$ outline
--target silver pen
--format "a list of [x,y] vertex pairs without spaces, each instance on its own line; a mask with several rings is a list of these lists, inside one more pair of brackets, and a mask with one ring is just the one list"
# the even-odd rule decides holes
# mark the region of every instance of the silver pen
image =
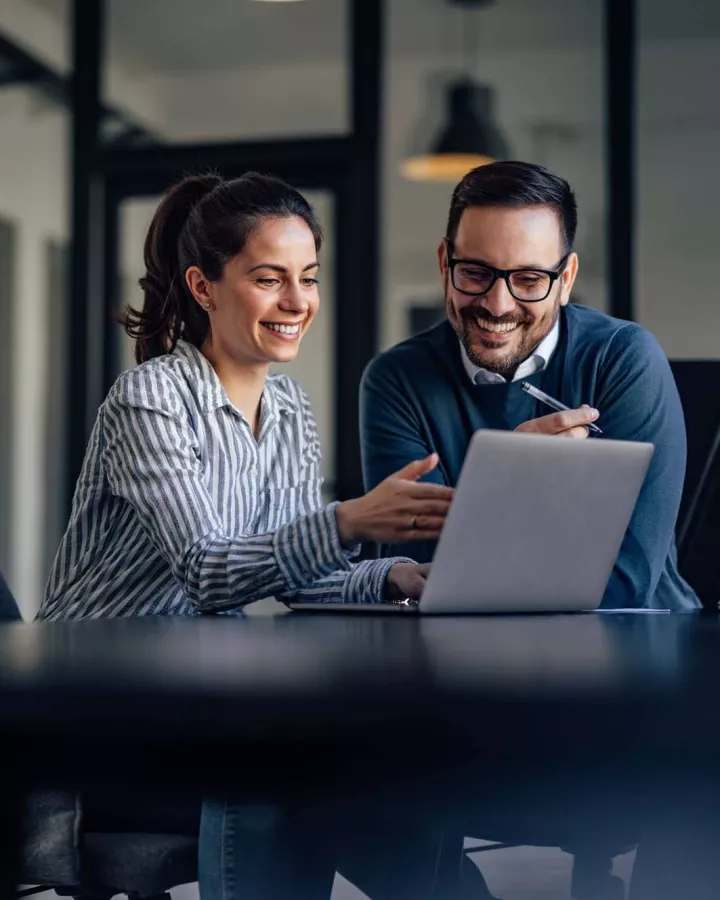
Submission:
[[[521,388],[537,400],[543,403],[556,411],[565,411],[571,408],[545,393],[526,381],[521,382]],[[590,423],[585,426],[590,432],[600,435],[603,434],[602,430],[594,424]]]

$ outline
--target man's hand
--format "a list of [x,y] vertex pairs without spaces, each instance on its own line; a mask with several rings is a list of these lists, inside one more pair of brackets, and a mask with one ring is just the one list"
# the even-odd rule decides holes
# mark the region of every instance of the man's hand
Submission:
[[519,432],[552,435],[574,438],[587,438],[589,433],[586,426],[594,422],[599,416],[598,411],[586,405],[576,409],[557,412],[522,423],[515,430]]
[[429,564],[419,565],[407,563],[398,563],[391,568],[388,574],[385,586],[384,599],[390,602],[400,602],[406,599],[417,601],[422,594],[430,568]]

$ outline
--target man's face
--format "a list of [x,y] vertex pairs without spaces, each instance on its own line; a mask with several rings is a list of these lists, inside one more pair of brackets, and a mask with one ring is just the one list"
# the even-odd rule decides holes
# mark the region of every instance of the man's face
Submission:
[[[457,290],[453,284],[447,262],[448,244],[444,239],[437,252],[443,284],[447,316],[473,364],[511,379],[519,365],[529,357],[555,324],[560,306],[567,305],[577,271],[577,255],[570,254],[561,276],[554,282],[547,298],[536,302],[523,302],[514,298],[503,278],[498,278],[488,292],[479,296],[472,296]],[[564,256],[560,224],[554,211],[545,205],[515,208],[493,207],[471,207],[463,212],[451,251],[453,258],[472,261],[499,269],[557,270]],[[533,284],[533,277],[518,276],[516,293],[523,293],[525,284]],[[462,281],[456,269],[456,284]],[[472,275],[473,267],[463,267]]]

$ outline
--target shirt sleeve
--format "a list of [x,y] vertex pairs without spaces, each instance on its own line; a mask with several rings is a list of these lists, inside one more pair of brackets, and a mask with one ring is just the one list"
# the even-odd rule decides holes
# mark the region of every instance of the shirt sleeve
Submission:
[[[360,390],[360,423],[362,460],[365,490],[371,490],[382,481],[411,462],[428,456],[433,450],[424,437],[414,409],[409,399],[413,389],[405,389],[401,381],[403,375],[395,367],[388,365],[384,357],[380,356],[370,363],[363,377]],[[379,556],[386,556],[395,553],[411,556],[420,563],[431,563],[437,544],[434,540],[394,545],[379,545]],[[420,480],[443,485],[448,485],[441,462],[433,471]]]
[[672,546],[684,480],[686,460],[686,433],[681,403],[668,360],[654,337],[638,325],[628,323],[616,332],[609,344],[599,367],[598,390],[594,403],[601,412],[599,423],[607,438],[653,443],[655,450],[646,478],[640,493],[603,601],[603,606],[621,608],[642,607],[653,597]]
[[[366,604],[383,602],[385,585],[390,569],[398,562],[414,563],[410,557],[395,557],[376,560],[367,560],[353,565],[346,571],[335,572],[316,580],[306,587],[282,595],[278,598],[286,602],[311,603],[361,603]],[[308,398],[303,391],[301,401],[303,410],[305,442],[309,449],[308,457],[311,461],[310,479],[313,486],[311,493],[315,510],[323,507],[322,487],[323,483],[320,467],[322,457],[317,429]]]
[[197,432],[170,374],[146,366],[143,370],[133,370],[115,385],[102,409],[103,464],[112,492],[132,507],[157,550],[165,558],[184,594],[203,613],[235,608],[265,597],[306,592],[317,581],[323,600],[332,589],[344,603],[352,590],[359,595],[376,588],[380,573],[365,565],[356,576],[350,561],[353,554],[342,547],[335,519],[334,504],[323,508],[317,488],[317,508],[268,534],[228,534],[205,484]]

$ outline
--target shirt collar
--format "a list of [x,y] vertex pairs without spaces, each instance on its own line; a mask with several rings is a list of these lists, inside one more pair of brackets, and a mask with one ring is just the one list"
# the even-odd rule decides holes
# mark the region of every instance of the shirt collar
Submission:
[[[178,340],[173,353],[182,358],[189,364],[193,377],[193,384],[199,405],[205,414],[225,406],[235,409],[231,402],[223,385],[211,364],[198,348],[184,340]],[[293,414],[298,411],[292,397],[284,386],[282,376],[271,374],[267,378],[263,396],[263,400],[268,418],[275,419],[277,411]]]
[[[558,344],[560,329],[560,319],[559,315],[552,329],[538,345],[530,356],[519,365],[512,380],[517,381],[536,373],[546,368]],[[471,381],[475,384],[503,384],[507,381],[502,375],[477,366],[470,360],[464,347],[461,342],[461,354],[464,367]]]

